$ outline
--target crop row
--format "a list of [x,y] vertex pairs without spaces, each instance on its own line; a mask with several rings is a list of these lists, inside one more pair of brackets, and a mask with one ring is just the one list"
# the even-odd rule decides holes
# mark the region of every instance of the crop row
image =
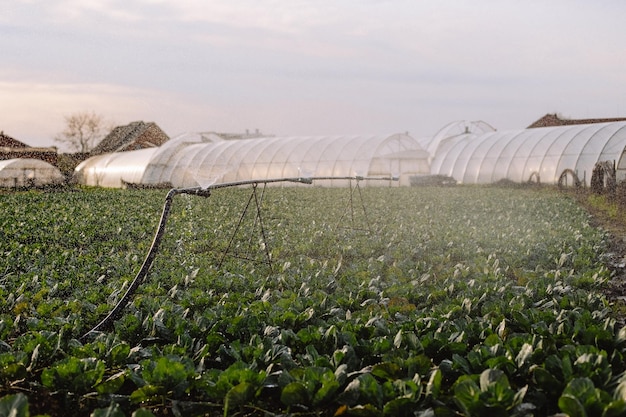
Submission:
[[572,200],[550,190],[514,190],[485,187],[371,189],[271,188],[254,196],[249,189],[218,190],[209,198],[177,196],[163,242],[149,275],[112,331],[80,338],[117,304],[138,270],[151,242],[165,193],[160,191],[90,190],[56,193],[31,192],[0,195],[0,410],[12,410],[19,415],[42,413],[61,416],[69,410],[81,415],[264,415],[515,416],[538,415],[619,415],[626,412],[625,354],[626,336],[601,290],[612,275],[602,262],[607,235],[589,225],[589,217]]

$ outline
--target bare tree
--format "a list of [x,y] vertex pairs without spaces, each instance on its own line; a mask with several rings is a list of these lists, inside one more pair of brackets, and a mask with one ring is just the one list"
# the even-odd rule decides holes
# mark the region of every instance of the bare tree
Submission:
[[109,131],[110,127],[105,124],[103,117],[93,112],[77,112],[65,117],[66,127],[61,133],[55,136],[54,140],[68,146],[73,150],[83,153],[89,152]]

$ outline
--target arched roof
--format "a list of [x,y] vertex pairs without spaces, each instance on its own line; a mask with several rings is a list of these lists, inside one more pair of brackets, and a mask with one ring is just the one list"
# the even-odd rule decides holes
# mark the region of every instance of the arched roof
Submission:
[[80,184],[113,188],[120,188],[124,186],[124,183],[131,183],[136,184],[140,183],[145,169],[152,155],[156,152],[157,148],[149,148],[140,150],[105,154],[94,156],[83,161],[76,167],[74,174],[74,181]]
[[496,129],[484,121],[474,121],[460,120],[458,121],[454,121],[449,123],[439,130],[428,142],[426,148],[430,155],[433,156],[442,140],[449,138],[466,134],[472,134],[479,135],[495,131]]
[[58,168],[42,160],[29,158],[21,158],[17,159],[0,160],[0,187],[16,187],[41,186],[59,184],[63,183],[65,179]]
[[[407,185],[409,175],[428,174],[427,154],[413,138],[403,133],[389,136],[320,136],[298,137],[272,137],[236,140],[222,140],[213,136],[208,138],[187,136],[172,140],[160,148],[148,164],[143,177],[143,183],[150,184],[169,182],[177,187],[206,186],[216,182],[232,182],[241,180],[309,176],[330,176],[337,177],[383,175],[405,176]],[[332,180],[327,185],[336,186],[346,185],[346,181]]]
[[[223,139],[214,133],[194,133],[180,135],[157,148],[101,155],[87,159],[76,168],[75,177],[78,183],[110,187],[122,187],[124,182],[152,185],[168,183],[175,187],[208,186],[215,183],[295,177],[309,177],[398,176],[402,185],[409,185],[409,176],[429,174],[428,155],[415,139],[405,134],[396,134],[388,136],[318,136],[296,137],[267,137],[252,139]],[[329,180],[319,184],[331,186],[342,186],[350,184],[348,180]]]
[[[585,179],[589,183],[594,165],[600,161],[614,161],[619,164],[623,152],[626,146],[626,122],[603,123],[527,129],[514,131],[458,134],[443,138],[438,137],[436,151],[432,157],[431,174],[451,176],[461,183],[492,183],[504,179],[520,182],[526,182],[534,175],[538,175],[543,183],[555,184],[562,173],[567,169],[574,171],[581,180]],[[621,164],[626,165],[626,160]]]

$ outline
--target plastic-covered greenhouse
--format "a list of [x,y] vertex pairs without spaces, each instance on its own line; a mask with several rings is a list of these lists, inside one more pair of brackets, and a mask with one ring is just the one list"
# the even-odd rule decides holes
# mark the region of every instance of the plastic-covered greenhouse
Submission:
[[557,184],[564,175],[575,175],[581,182],[590,183],[592,172],[596,163],[604,161],[614,162],[617,166],[618,180],[624,179],[626,171],[626,158],[622,158],[626,144],[626,122],[617,122],[536,128],[513,131],[496,131],[483,124],[479,125],[462,122],[454,126],[456,131],[448,126],[443,133],[435,136],[429,145],[429,151],[435,150],[431,160],[431,174],[451,176],[460,183],[472,184],[493,183],[504,179],[516,182],[538,181],[549,184]]
[[[294,177],[367,177],[398,176],[400,181],[394,184],[409,185],[409,176],[429,174],[428,154],[413,138],[405,134],[385,136],[268,137],[253,139],[226,140],[214,134],[186,134],[170,140],[158,148],[97,156],[84,161],[76,169],[76,180],[81,184],[111,187],[120,187],[127,183],[150,185],[168,184],[174,187],[208,186],[214,183]],[[350,180],[329,180],[319,184],[333,186],[347,186]]]
[[66,180],[58,168],[42,160],[29,158],[20,158],[18,159],[0,160],[0,187],[10,188],[11,187],[38,187],[61,184]]
[[74,181],[80,184],[87,185],[115,188],[123,187],[125,183],[140,183],[146,167],[152,155],[156,152],[157,148],[146,149],[124,152],[111,153],[94,156],[82,162],[75,168]]
[[[559,185],[563,180],[590,184],[594,167],[599,163],[616,164],[618,181],[626,179],[626,158],[622,158],[626,147],[626,121],[613,121],[604,123],[580,124],[506,131],[497,131],[485,122],[455,122],[446,126],[433,137],[420,143],[408,135],[374,136],[269,137],[253,139],[225,139],[213,133],[184,134],[167,142],[158,148],[101,155],[86,160],[77,167],[75,177],[80,184],[122,188],[125,184],[166,185],[177,187],[207,186],[216,183],[296,177],[375,177],[398,176],[401,180],[393,184],[409,185],[412,177],[427,175],[451,177],[459,183],[484,184],[507,180],[520,183],[530,181]],[[350,180],[336,179],[319,183],[330,186],[347,186]]]

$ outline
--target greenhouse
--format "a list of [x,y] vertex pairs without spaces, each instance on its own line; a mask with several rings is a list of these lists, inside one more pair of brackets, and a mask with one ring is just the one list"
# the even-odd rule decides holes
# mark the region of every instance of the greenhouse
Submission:
[[589,185],[594,167],[598,162],[608,161],[617,165],[617,181],[626,179],[626,160],[622,159],[626,143],[626,122],[615,122],[536,128],[512,131],[496,131],[483,123],[460,122],[448,126],[432,139],[428,146],[431,156],[431,174],[450,176],[460,183],[471,184],[484,184],[507,180],[520,183],[531,181],[549,184],[558,184],[565,179]]
[[429,183],[415,180],[434,178],[450,178],[452,183],[485,184],[506,180],[518,183],[531,182],[565,185],[590,185],[596,166],[616,167],[615,181],[626,180],[626,158],[622,158],[626,144],[626,121],[616,121],[530,128],[520,130],[498,131],[487,123],[462,121],[448,124],[432,137],[418,141],[405,133],[388,136],[323,136],[234,138],[212,133],[194,133],[184,134],[166,142],[159,147],[100,155],[87,159],[76,168],[75,179],[80,184],[110,187],[124,187],[129,185],[185,187],[206,186],[217,183],[299,177],[324,177],[328,179],[315,183],[322,186],[349,186],[353,177],[398,177],[400,181],[363,181],[369,185],[404,185]]
[[38,187],[61,184],[66,180],[58,168],[42,160],[29,158],[19,158],[17,159],[0,160],[0,187],[8,188],[29,187]]
[[79,184],[115,188],[121,188],[127,183],[140,183],[146,167],[152,155],[156,152],[157,148],[150,148],[132,151],[102,154],[92,157],[80,163],[75,170],[73,181]]
[[[316,183],[325,186],[349,186],[349,177],[398,177],[400,181],[393,181],[393,185],[408,185],[410,176],[429,174],[428,154],[413,138],[405,134],[386,136],[267,137],[252,139],[224,139],[213,133],[183,134],[167,142],[158,148],[103,155],[88,159],[76,168],[76,180],[81,184],[111,187],[121,187],[128,183],[148,185],[168,184],[174,187],[208,186],[214,183],[298,177],[333,177]],[[364,181],[368,183],[389,185],[390,181]]]

